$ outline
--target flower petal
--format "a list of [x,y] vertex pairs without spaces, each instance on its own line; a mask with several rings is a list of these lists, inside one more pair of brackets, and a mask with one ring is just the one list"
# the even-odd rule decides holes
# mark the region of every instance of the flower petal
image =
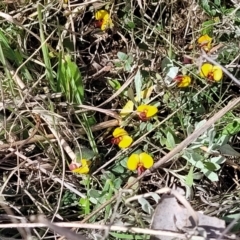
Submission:
[[201,67],[200,76],[203,78],[207,78],[210,72],[211,74],[213,67],[213,65],[209,63],[208,63],[204,63]]
[[113,131],[113,134],[112,134],[114,138],[116,138],[124,136],[124,135],[128,135],[128,133],[122,128],[119,127],[117,128]]
[[212,40],[212,38],[210,37],[206,34],[198,38],[198,43],[201,44],[207,41],[207,42],[211,42]]
[[144,112],[146,113],[146,117],[149,118],[155,115],[158,111],[157,107],[149,105],[141,105],[137,108],[137,112]]
[[88,174],[89,172],[89,167],[87,166],[83,167],[77,168],[71,171],[74,173],[81,174]]
[[147,169],[153,166],[153,159],[149,154],[145,153],[140,153],[142,154],[139,154],[140,163],[142,163],[144,167],[145,168]]
[[132,144],[133,140],[130,136],[126,135],[125,135],[123,136],[122,137],[122,138],[118,145],[120,148],[127,148],[128,147]]
[[98,20],[103,20],[106,15],[109,15],[108,11],[104,10],[98,10],[95,14],[95,19]]
[[134,106],[134,104],[130,99],[125,105],[121,111],[120,114],[121,117],[124,117],[133,112]]
[[114,26],[111,18],[109,14],[106,14],[103,18],[101,29],[103,31],[107,29],[112,28]]
[[221,80],[223,76],[223,73],[221,67],[217,66],[213,66],[213,70],[212,68],[213,74],[213,80],[215,80],[217,82]]
[[85,160],[87,159],[82,159],[81,162],[81,167],[77,168],[72,170],[72,172],[80,174],[87,174],[89,173],[89,169],[90,161]]
[[142,91],[141,92],[140,96],[138,98],[137,96],[133,99],[137,102],[139,102],[142,100],[140,99],[145,99],[149,98],[153,91],[154,87],[155,86],[152,86]]
[[198,43],[200,46],[201,47],[206,51],[208,51],[212,48],[211,47],[212,38],[210,37],[206,34],[202,36],[198,39]]
[[185,76],[181,76],[181,78],[177,85],[179,87],[188,87],[191,83],[191,78],[189,76],[183,75]]
[[127,167],[128,169],[133,171],[137,169],[139,162],[139,155],[137,154],[132,154],[128,159],[127,163]]
[[148,112],[147,113],[147,117],[151,117],[155,115],[158,111],[157,107],[153,106],[150,106]]

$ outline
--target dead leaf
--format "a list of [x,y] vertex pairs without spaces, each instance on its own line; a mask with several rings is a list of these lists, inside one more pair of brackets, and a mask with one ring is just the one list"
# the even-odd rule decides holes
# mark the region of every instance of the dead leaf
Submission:
[[[153,215],[151,226],[151,229],[169,231],[177,233],[181,233],[183,232],[188,233],[192,233],[194,229],[194,235],[204,232],[208,238],[217,238],[220,234],[225,228],[225,223],[224,221],[214,217],[210,217],[196,211],[199,221],[199,223],[196,229],[195,228],[195,222],[192,216],[189,212],[184,206],[180,205],[174,195],[170,194],[164,194],[161,199]],[[162,236],[158,235],[156,236],[151,236],[150,240],[169,240],[174,237],[168,236]]]

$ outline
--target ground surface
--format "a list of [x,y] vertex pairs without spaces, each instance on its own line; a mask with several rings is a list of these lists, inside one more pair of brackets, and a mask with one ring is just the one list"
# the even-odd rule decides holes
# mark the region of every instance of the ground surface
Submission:
[[[172,188],[181,187],[185,192],[186,198],[195,210],[230,221],[239,217],[239,140],[240,122],[238,101],[220,116],[216,114],[239,96],[239,37],[240,13],[238,4],[233,1],[194,1],[177,0],[167,1],[142,0],[122,1],[38,1],[5,1],[0,2],[0,86],[1,96],[0,167],[1,223],[29,222],[32,215],[43,214],[51,221],[64,223],[78,221],[99,224],[133,226],[147,229],[158,200],[154,197],[138,198],[130,205],[127,198],[153,192],[166,187]],[[30,230],[26,228],[19,229],[1,227],[0,236],[19,239],[33,236],[37,239],[48,239],[59,237],[64,233],[36,226]],[[77,231],[91,239],[122,239],[149,239],[149,235],[85,229]],[[201,75],[204,62],[224,66],[231,75],[224,72],[222,78],[215,82],[214,71]],[[148,154],[155,164],[152,173],[144,171],[151,165],[148,159],[139,160],[136,171],[130,168],[129,159],[132,153],[139,157],[142,152]],[[109,15],[106,29],[101,29],[102,20],[96,19],[96,13],[100,10],[106,10]],[[136,107],[147,105],[157,109],[157,113],[149,117]],[[171,157],[167,155],[192,134],[196,136]],[[195,135],[194,130],[204,127],[211,117],[215,117],[214,123],[199,135]],[[124,149],[117,145],[127,135],[134,141]],[[126,130],[125,136],[112,136],[117,126]],[[205,35],[211,37],[210,46],[207,41],[199,43],[199,38]],[[140,176],[137,186],[126,185]],[[188,76],[191,82],[184,86],[183,77]],[[239,227],[237,223],[233,231],[238,235]],[[128,112],[123,116],[122,109]]]

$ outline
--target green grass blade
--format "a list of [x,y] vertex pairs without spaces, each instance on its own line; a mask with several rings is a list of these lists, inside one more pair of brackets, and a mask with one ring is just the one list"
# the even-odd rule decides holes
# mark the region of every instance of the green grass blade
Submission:
[[46,66],[46,77],[49,82],[51,87],[54,92],[56,92],[56,87],[53,75],[51,63],[50,61],[48,48],[46,42],[45,44],[45,39],[43,27],[42,18],[42,8],[40,4],[38,4],[38,9],[37,7],[38,12],[38,16],[40,31],[40,35],[42,47],[42,51],[44,60],[45,68]]
[[[84,89],[81,72],[75,62],[71,61],[71,56],[65,56],[64,58],[62,53],[60,53],[59,56],[59,62],[57,76],[57,89],[63,92],[67,98],[68,102],[73,103],[82,104],[84,99]],[[80,122],[83,121],[82,124],[85,129],[87,133],[88,138],[93,151],[97,156],[98,152],[97,145],[96,145],[94,137],[90,127],[91,123],[90,123],[86,113],[81,113],[82,119],[78,118]]]

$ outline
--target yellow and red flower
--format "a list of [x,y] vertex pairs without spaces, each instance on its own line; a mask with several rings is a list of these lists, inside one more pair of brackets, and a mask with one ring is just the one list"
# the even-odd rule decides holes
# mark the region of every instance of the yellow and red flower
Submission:
[[128,158],[127,163],[127,167],[128,169],[133,171],[137,170],[138,174],[139,175],[140,175],[147,169],[151,168],[153,166],[153,162],[154,162],[152,157],[148,154],[144,152],[143,153],[137,154],[133,154]]
[[132,144],[133,140],[123,128],[117,127],[119,128],[116,128],[113,132],[113,137],[111,141],[112,143],[117,145],[121,148],[126,148],[130,146]]
[[149,105],[139,105],[141,106],[137,107],[137,113],[139,117],[142,121],[146,121],[150,119],[149,118],[153,117],[158,111],[157,107]]
[[207,52],[211,49],[212,38],[210,37],[206,34],[198,38],[198,42],[199,46]]
[[111,18],[109,13],[107,12],[109,11],[103,10],[98,10],[95,14],[95,19],[97,20],[95,24],[95,26],[101,28],[102,31],[104,31],[108,29],[113,27],[114,26]]
[[134,108],[134,104],[133,101],[129,100],[128,101],[125,105],[120,112],[120,116],[123,118],[127,116],[132,113]]
[[74,173],[81,174],[88,174],[90,170],[90,167],[89,169],[91,162],[85,159],[81,159],[80,162],[80,164],[76,163],[78,162],[73,162],[69,165],[69,169]]
[[[134,112],[134,105],[133,101],[129,100],[128,101],[125,105],[120,112],[120,116],[123,118]],[[152,93],[153,90],[155,86],[152,86],[142,91],[141,92],[140,96],[138,97],[139,96],[134,97],[135,102],[138,103],[143,99],[148,99]]]
[[179,75],[177,76],[173,79],[177,82],[177,86],[181,88],[184,87],[188,87],[191,83],[191,78],[189,76],[185,75]]
[[206,78],[211,81],[215,81],[218,82],[222,79],[223,75],[223,71],[222,71],[221,67],[214,65],[213,65],[209,63],[204,63],[201,67],[200,75],[202,78]]

